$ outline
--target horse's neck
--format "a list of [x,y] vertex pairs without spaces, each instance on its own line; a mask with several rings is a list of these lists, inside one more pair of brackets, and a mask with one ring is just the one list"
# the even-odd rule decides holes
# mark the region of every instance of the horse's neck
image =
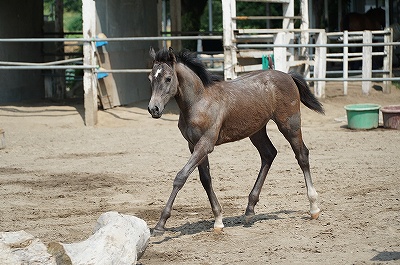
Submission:
[[204,86],[202,82],[198,76],[189,68],[183,64],[177,63],[175,67],[179,83],[178,88],[178,92],[175,98],[178,104],[181,109],[187,109],[191,106],[202,97],[202,94],[204,90]]

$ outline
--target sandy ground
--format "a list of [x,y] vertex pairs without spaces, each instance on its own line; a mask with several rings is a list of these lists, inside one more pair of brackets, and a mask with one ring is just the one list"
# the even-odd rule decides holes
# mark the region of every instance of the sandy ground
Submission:
[[[325,117],[303,107],[302,111],[304,140],[310,151],[310,160],[313,180],[320,197],[320,206],[323,211],[318,220],[309,220],[308,203],[303,177],[290,147],[273,123],[268,125],[270,137],[278,150],[278,155],[272,166],[257,206],[254,221],[251,225],[245,225],[243,215],[247,202],[247,196],[256,178],[260,161],[257,152],[248,139],[217,147],[210,156],[211,171],[216,193],[223,207],[225,228],[223,234],[216,234],[211,231],[213,223],[212,213],[196,172],[192,174],[177,198],[172,215],[167,224],[168,231],[162,236],[151,238],[150,244],[139,263],[144,265],[163,264],[314,264],[400,264],[400,131],[380,128],[366,131],[347,130],[344,105],[354,103],[400,104],[400,90],[393,87],[390,95],[372,89],[370,97],[361,96],[361,84],[350,84],[349,95],[344,98],[338,85],[327,83],[327,98],[322,101],[326,110]],[[170,105],[167,113],[159,120],[153,120],[147,112],[145,102],[99,112],[99,125],[85,128],[82,117],[83,106],[79,104],[53,104],[49,103],[0,106],[0,128],[5,129],[6,147],[0,151],[0,231],[24,230],[36,236],[46,243],[53,241],[72,242],[83,240],[89,236],[97,218],[105,211],[116,211],[137,216],[145,220],[151,228],[155,225],[172,188],[172,180],[190,156],[187,147],[177,127],[178,116],[174,104]]]

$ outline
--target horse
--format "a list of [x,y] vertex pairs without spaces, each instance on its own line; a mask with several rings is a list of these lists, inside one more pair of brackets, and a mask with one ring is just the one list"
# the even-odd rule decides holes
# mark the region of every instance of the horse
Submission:
[[364,14],[354,12],[346,14],[343,18],[340,24],[341,28],[341,31],[347,30],[350,31],[376,30],[382,30],[385,26],[385,12],[381,7],[372,9],[370,9]]
[[[370,9],[364,14],[354,12],[346,14],[341,21],[340,26],[342,31],[346,30],[351,31],[377,30],[382,30],[385,26],[385,12],[381,7],[372,9]],[[373,69],[377,69],[383,66],[383,56],[373,56]],[[362,64],[360,61],[353,61],[349,63],[350,65],[350,69],[357,69],[361,68]],[[357,47],[349,49],[353,52],[361,52],[363,48]],[[383,51],[383,47],[373,47],[373,51]]]
[[150,47],[150,55],[153,60],[152,69],[148,77],[151,85],[152,94],[148,106],[148,110],[152,117],[157,119],[161,117],[165,106],[171,98],[175,98],[180,111],[178,126],[183,136],[187,141],[191,155],[188,161],[177,174],[173,182],[173,189],[157,223],[153,230],[153,234],[162,234],[165,230],[165,223],[171,215],[172,206],[177,195],[184,185],[189,176],[198,167],[201,182],[209,200],[214,217],[214,231],[222,231],[224,226],[221,206],[213,190],[209,165],[208,154],[212,152],[215,146],[249,137],[252,143],[258,151],[261,158],[261,167],[255,183],[248,197],[248,204],[245,211],[246,220],[250,220],[255,214],[254,208],[259,199],[259,195],[269,169],[277,153],[267,134],[266,125],[271,118],[276,123],[280,131],[290,143],[296,158],[304,175],[310,207],[311,219],[317,219],[320,212],[318,205],[318,195],[313,185],[310,172],[309,159],[309,152],[302,139],[300,111],[300,102],[312,110],[323,114],[324,110],[321,103],[314,97],[302,76],[296,73],[287,74],[276,70],[255,71],[239,77],[233,80],[223,81],[210,73],[194,54],[188,51],[174,52],[172,48],[159,50],[156,54],[154,49]]

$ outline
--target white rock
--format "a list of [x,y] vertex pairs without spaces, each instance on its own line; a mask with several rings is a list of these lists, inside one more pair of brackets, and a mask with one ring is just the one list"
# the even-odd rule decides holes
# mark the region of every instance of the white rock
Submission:
[[100,216],[95,227],[94,234],[84,241],[76,243],[68,244],[60,243],[60,246],[54,243],[49,245],[50,252],[57,258],[57,264],[89,265],[90,264],[102,265],[117,264],[123,265],[128,264],[135,264],[144,252],[148,244],[150,236],[150,231],[145,221],[139,218],[114,212],[106,212]]
[[47,252],[47,248],[41,241],[30,234],[23,231],[18,231],[16,232],[4,232],[0,233],[0,263],[3,265],[16,265],[20,264],[43,265],[56,265],[55,259]]

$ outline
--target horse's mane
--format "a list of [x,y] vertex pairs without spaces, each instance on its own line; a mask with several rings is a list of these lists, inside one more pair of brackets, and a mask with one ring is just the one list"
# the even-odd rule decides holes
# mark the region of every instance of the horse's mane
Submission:
[[[209,86],[223,79],[221,77],[213,74],[208,71],[203,63],[197,58],[196,54],[187,50],[183,50],[173,54],[176,58],[176,62],[184,64],[188,67],[200,78],[202,82],[205,87]],[[170,50],[164,49],[160,49],[156,54],[155,61],[164,62],[172,66],[174,62],[174,58],[173,58]]]

